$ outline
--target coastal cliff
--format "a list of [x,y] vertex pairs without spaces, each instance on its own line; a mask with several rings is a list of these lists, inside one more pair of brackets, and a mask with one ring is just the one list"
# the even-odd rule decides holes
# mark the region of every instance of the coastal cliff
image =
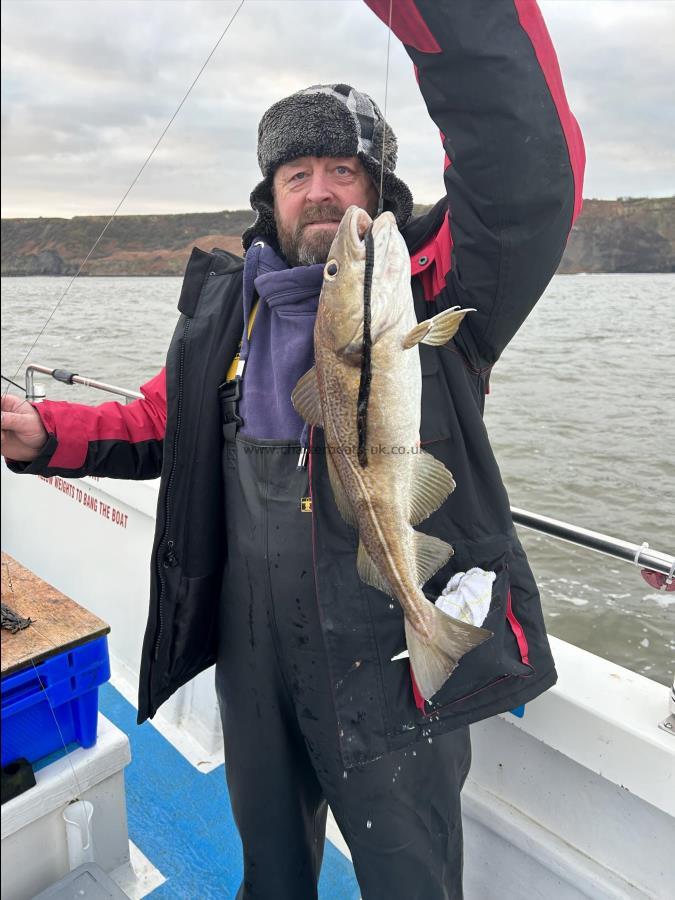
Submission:
[[[675,197],[650,199],[625,198],[614,201],[586,200],[582,213],[571,232],[566,250],[558,270],[562,274],[612,272],[675,272]],[[81,275],[110,276],[182,276],[193,245],[208,250],[218,247],[241,255],[240,233],[254,221],[251,210],[191,214],[120,216],[115,218],[82,270]],[[106,217],[77,216],[70,219],[50,218],[2,219],[1,276],[74,275],[108,221]]]

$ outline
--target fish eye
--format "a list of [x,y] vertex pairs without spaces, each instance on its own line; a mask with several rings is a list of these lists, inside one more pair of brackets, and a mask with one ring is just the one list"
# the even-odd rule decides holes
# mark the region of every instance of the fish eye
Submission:
[[335,259],[330,259],[326,264],[324,270],[324,276],[325,280],[331,281],[335,279],[338,273],[339,267],[338,263]]

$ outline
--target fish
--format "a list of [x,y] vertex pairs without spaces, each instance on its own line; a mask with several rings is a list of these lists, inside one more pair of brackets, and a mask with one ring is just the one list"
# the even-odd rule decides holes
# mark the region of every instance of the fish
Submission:
[[454,551],[448,543],[414,528],[439,508],[456,486],[452,475],[439,459],[421,449],[419,437],[422,387],[419,343],[438,346],[450,340],[468,311],[455,307],[417,324],[412,296],[409,252],[391,211],[372,219],[366,211],[353,205],[347,209],[335,234],[324,270],[314,332],[315,365],[300,378],[291,396],[295,409],[308,424],[324,428],[328,474],[335,502],[344,520],[358,532],[357,570],[361,580],[397,600],[403,610],[406,642],[415,683],[425,700],[431,700],[451,675],[462,656],[493,636],[489,630],[459,621],[443,612],[425,597],[421,587],[449,560]]

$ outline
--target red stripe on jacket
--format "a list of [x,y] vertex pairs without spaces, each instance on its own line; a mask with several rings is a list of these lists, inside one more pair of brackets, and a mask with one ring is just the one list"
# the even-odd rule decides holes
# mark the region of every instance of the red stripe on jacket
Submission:
[[429,241],[411,257],[411,275],[419,276],[423,286],[425,300],[430,301],[445,287],[447,274],[451,267],[451,256],[453,243],[449,223],[449,214],[446,212],[442,225]]
[[391,6],[391,29],[401,42],[421,52],[438,53],[442,50],[424,21],[413,0],[365,0],[367,6],[388,26]]
[[560,120],[568,149],[575,187],[575,202],[572,222],[576,219],[582,208],[582,188],[585,163],[585,152],[579,125],[570,110],[565,94],[560,70],[556,54],[543,18],[535,0],[514,0],[520,23],[530,40],[545,78]]
[[507,600],[507,607],[506,616],[512,631],[516,640],[522,662],[526,665],[530,665],[529,658],[529,645],[523,628],[513,612],[511,592],[509,588]]

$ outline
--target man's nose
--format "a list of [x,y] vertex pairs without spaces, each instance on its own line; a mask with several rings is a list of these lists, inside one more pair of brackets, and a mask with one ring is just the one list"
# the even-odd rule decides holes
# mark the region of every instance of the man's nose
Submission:
[[311,181],[306,196],[307,203],[318,204],[331,200],[334,196],[331,182],[329,177],[325,174],[321,172],[316,172],[312,174]]

